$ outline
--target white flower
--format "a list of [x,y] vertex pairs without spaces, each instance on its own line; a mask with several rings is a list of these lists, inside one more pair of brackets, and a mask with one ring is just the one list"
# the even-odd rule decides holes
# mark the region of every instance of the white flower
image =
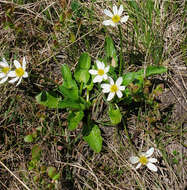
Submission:
[[1,84],[7,81],[8,77],[8,73],[9,73],[11,68],[10,67],[8,63],[4,57],[0,63],[0,80],[1,78],[0,83]]
[[109,66],[105,67],[105,64],[104,63],[97,60],[96,59],[97,69],[98,70],[92,70],[94,69],[89,70],[89,73],[93,75],[97,75],[96,76],[93,81],[95,83],[99,82],[99,83],[103,81],[103,80],[107,80],[108,78],[107,74],[106,74],[109,70]]
[[10,80],[9,83],[13,83],[17,81],[18,81],[17,85],[16,85],[17,87],[20,83],[22,79],[22,78],[26,78],[28,77],[28,73],[24,70],[26,70],[26,62],[25,57],[23,57],[23,61],[21,65],[17,60],[14,60],[14,64],[16,68],[15,71],[10,71],[8,75],[9,77],[13,77],[14,78]]
[[137,170],[139,167],[140,169],[141,165],[145,165],[151,170],[155,172],[158,170],[156,166],[152,163],[156,163],[157,161],[157,159],[153,158],[149,158],[153,153],[154,152],[154,148],[150,148],[146,153],[141,153],[139,157],[135,156],[130,157],[130,162],[133,164],[139,163],[138,164],[136,167]]
[[122,77],[119,77],[116,82],[115,84],[113,80],[110,76],[109,78],[110,84],[101,84],[101,88],[103,88],[103,92],[105,93],[109,93],[107,100],[108,101],[112,100],[116,93],[118,97],[121,98],[123,95],[121,91],[125,90],[125,86],[119,86],[121,85],[123,80]]
[[123,10],[123,5],[120,5],[119,10],[118,10],[116,5],[114,5],[113,8],[113,13],[110,11],[105,9],[104,12],[104,13],[112,19],[103,21],[103,25],[107,25],[106,26],[110,25],[114,27],[119,23],[119,22],[124,23],[128,20],[129,16],[127,16],[121,17]]

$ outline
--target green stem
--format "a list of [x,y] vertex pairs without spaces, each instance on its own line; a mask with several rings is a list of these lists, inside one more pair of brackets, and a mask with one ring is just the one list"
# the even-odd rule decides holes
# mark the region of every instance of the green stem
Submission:
[[130,136],[129,136],[126,124],[124,120],[124,118],[122,118],[122,122],[124,127],[124,131],[126,135],[130,145],[133,150],[134,151],[137,156],[138,154],[138,153],[136,149],[131,140]]
[[119,72],[119,76],[123,75],[122,74],[123,62],[123,54],[122,50],[123,52],[122,38],[122,30],[120,25],[118,25],[119,32],[120,38],[120,61]]
[[80,89],[80,97],[82,95],[83,83],[84,82],[81,82]]

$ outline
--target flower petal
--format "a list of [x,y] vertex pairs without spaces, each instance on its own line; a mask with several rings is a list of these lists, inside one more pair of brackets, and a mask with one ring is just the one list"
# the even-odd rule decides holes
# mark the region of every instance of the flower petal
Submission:
[[149,158],[149,160],[148,158],[149,162],[154,163],[156,163],[158,160],[154,158]]
[[17,86],[21,83],[22,77],[21,77],[16,85]]
[[5,66],[9,66],[9,65],[5,58],[2,58],[3,62],[7,65]]
[[98,60],[96,60],[96,64],[98,69],[102,69],[102,62],[101,62]]
[[122,17],[120,21],[122,22],[120,23],[124,23],[127,22],[127,21],[129,17],[130,16],[126,16]]
[[0,78],[4,78],[6,75],[6,74],[2,72],[1,74],[0,72]]
[[0,79],[0,84],[5,83],[3,82],[7,81],[8,77],[4,77],[1,81]]
[[104,12],[107,16],[112,17],[113,17],[113,14],[111,13],[112,12],[106,9],[104,9]]
[[149,149],[145,154],[146,157],[150,157],[153,153],[154,152],[154,148],[153,147]]
[[17,76],[15,71],[11,71],[8,73],[8,77],[16,77]]
[[116,93],[119,99],[120,98],[123,96],[123,95],[121,91],[119,89]]
[[11,83],[15,83],[19,78],[20,77],[15,77],[17,78],[14,78],[7,82]]
[[106,26],[109,26],[110,25],[114,27],[116,26],[114,22],[111,20],[105,20],[105,22],[104,20],[102,24]]
[[22,65],[24,70],[26,69],[26,58],[24,56],[23,59]]
[[98,75],[93,79],[93,83],[95,83],[99,82],[100,83],[102,81],[103,77],[99,75]]
[[95,75],[99,73],[98,72],[97,70],[90,69],[92,70],[89,70],[89,72],[91,75]]
[[115,95],[115,93],[114,92],[110,92],[108,96],[107,101],[108,101],[112,100]]
[[118,13],[117,6],[115,4],[113,7],[113,11],[114,15],[117,15]]
[[140,168],[142,164],[140,162],[136,167],[136,169],[139,169]]
[[104,68],[104,72],[107,73],[109,71],[110,67],[111,66],[108,66]]
[[120,86],[118,87],[120,91],[121,91],[125,90],[125,86]]
[[28,76],[28,74],[25,70],[23,77],[23,78],[27,78]]
[[118,15],[121,16],[123,11],[123,5],[120,5],[118,12]]
[[111,85],[115,84],[114,83],[113,79],[110,77],[108,77],[110,84]]
[[16,60],[14,60],[14,64],[16,68],[20,68],[21,66],[21,64]]
[[[101,89],[102,87],[104,91],[107,91],[106,93],[110,91],[110,86],[112,85],[106,84],[101,84]],[[104,92],[104,93],[105,93],[106,92]]]
[[116,82],[116,85],[119,86],[120,86],[123,80],[122,77],[119,77]]
[[153,164],[149,162],[148,163],[146,166],[152,171],[157,172],[158,168]]
[[107,80],[108,78],[107,74],[105,74],[102,76],[104,80]]
[[7,63],[3,61],[3,63],[1,60],[0,65],[2,67],[6,67],[10,65],[7,64],[5,64]]
[[139,162],[139,158],[135,156],[131,156],[133,157],[129,157],[131,158],[129,159],[131,163],[131,164],[135,164]]

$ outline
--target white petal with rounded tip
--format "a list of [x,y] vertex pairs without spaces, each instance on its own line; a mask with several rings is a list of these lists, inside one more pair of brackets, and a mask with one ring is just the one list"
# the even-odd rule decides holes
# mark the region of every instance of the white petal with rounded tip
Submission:
[[149,162],[146,166],[152,171],[156,172],[158,170],[156,166],[154,164],[150,163]]
[[123,5],[120,5],[118,12],[118,15],[121,16],[123,11]]
[[113,7],[113,11],[114,15],[117,15],[118,13],[117,6],[115,4]]
[[106,68],[105,66],[104,72],[107,73],[109,71],[110,67],[111,66],[107,66]]
[[20,77],[15,77],[17,78],[14,78],[7,82],[11,83],[15,83],[19,78]]
[[3,67],[5,67],[10,66],[8,65],[4,62],[0,62],[0,66]]
[[8,66],[8,63],[5,58],[2,58],[3,62]]
[[130,16],[126,16],[122,17],[120,21],[123,23],[127,22],[127,21],[129,17]]
[[23,77],[23,78],[27,78],[28,76],[28,74],[25,70]]
[[102,67],[98,68],[104,70],[105,68],[105,64],[103,62],[99,62],[102,64],[100,66]]
[[115,27],[115,25],[112,20],[105,20],[104,22],[103,20],[103,25],[109,26],[110,25],[114,27]]
[[136,167],[136,169],[139,169],[140,168],[142,164],[140,162]]
[[110,91],[110,85],[105,83],[103,84],[101,84],[101,88],[105,89],[109,89]]
[[114,83],[113,79],[110,77],[108,77],[110,84],[111,85],[115,84]]
[[110,12],[112,11],[110,11],[106,9],[105,8],[104,12],[107,16],[112,17],[113,17],[113,14]]
[[98,69],[100,69],[102,66],[102,62],[101,62],[98,60],[96,60],[96,64]]
[[23,59],[22,65],[24,70],[26,69],[26,58],[24,56]]
[[110,88],[105,88],[101,91],[104,93],[109,93],[110,92]]
[[4,73],[0,73],[0,78],[2,78],[6,76],[6,74]]
[[104,80],[107,80],[108,78],[107,74],[104,74],[103,77]]
[[123,80],[122,77],[119,77],[116,82],[116,85],[119,86],[120,86]]
[[120,98],[123,96],[123,95],[121,91],[119,89],[116,93],[119,99]]
[[4,77],[1,81],[0,79],[0,84],[1,84],[7,81],[8,77]]
[[154,148],[153,147],[149,149],[145,154],[146,157],[150,157],[153,153],[154,152]]
[[125,90],[125,86],[120,86],[118,87],[120,91],[121,91]]
[[21,64],[16,60],[14,60],[14,64],[16,68],[20,68],[21,66]]
[[93,83],[95,83],[99,82],[99,84],[102,80],[102,77],[99,75],[98,75],[93,79]]
[[148,158],[149,162],[154,163],[156,163],[158,160],[154,158],[149,158],[149,160]]
[[115,93],[111,92],[110,92],[108,96],[107,101],[108,101],[112,100],[115,95]]
[[139,162],[139,158],[135,156],[131,156],[133,157],[129,157],[131,158],[129,159],[131,163],[131,164],[135,164]]
[[93,69],[89,70],[89,72],[91,75],[95,75],[99,73],[98,72],[97,70],[91,70]]
[[11,71],[8,73],[8,77],[16,77],[17,76],[15,71]]
[[21,77],[16,85],[17,86],[21,83],[22,77]]

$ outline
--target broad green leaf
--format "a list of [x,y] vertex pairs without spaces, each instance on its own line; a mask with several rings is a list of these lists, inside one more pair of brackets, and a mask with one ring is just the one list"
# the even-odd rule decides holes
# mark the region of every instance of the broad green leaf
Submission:
[[58,173],[52,178],[54,181],[59,179],[60,177],[60,173]]
[[90,68],[91,64],[91,58],[88,53],[84,52],[86,53],[82,53],[79,59],[77,67],[78,68],[84,69],[88,70]]
[[122,118],[122,116],[119,109],[120,108],[116,109],[110,108],[109,111],[109,116],[112,124],[116,125],[120,123]]
[[61,99],[62,98],[55,97],[55,96],[54,92],[49,92],[43,91],[45,92],[42,92],[35,97],[37,102],[38,103],[45,106],[49,108],[56,108],[58,107],[58,103]]
[[94,125],[91,129],[90,133],[89,134],[89,135],[83,137],[84,140],[89,144],[90,148],[94,150],[95,152],[99,153],[101,151],[102,147],[102,139],[100,130],[98,126],[96,125]]
[[48,167],[47,170],[47,172],[48,176],[52,179],[56,174],[56,168],[51,166],[52,167]]
[[82,82],[86,84],[88,81],[90,77],[90,75],[87,69],[83,69],[79,68],[81,69],[76,69],[75,74],[74,72],[74,76],[77,82],[78,81],[80,84]]
[[31,134],[26,136],[24,138],[25,143],[26,142],[33,142],[33,136]]
[[34,145],[31,151],[32,155],[32,160],[39,160],[41,156],[41,149],[39,145]]
[[106,37],[105,40],[105,44],[104,46],[107,58],[111,58],[112,60],[112,66],[115,67],[117,66],[118,60],[116,51],[113,41],[111,37]]
[[84,110],[85,109],[85,105],[81,103],[78,101],[74,101],[71,99],[66,98],[63,100],[59,101],[58,106],[58,108],[64,109],[65,108],[69,108],[79,110]]
[[59,87],[60,92],[62,93],[64,97],[75,100],[78,100],[79,98],[78,91],[78,87],[75,81],[73,79],[71,82],[71,87],[68,85],[66,81],[63,81],[65,82],[61,85]]
[[68,117],[68,129],[72,131],[73,130],[75,130],[80,122],[83,118],[84,116],[84,112],[82,111],[79,111],[75,112],[71,112]]
[[167,72],[167,68],[163,66],[148,66],[146,70],[146,77],[153,75],[160,74]]

